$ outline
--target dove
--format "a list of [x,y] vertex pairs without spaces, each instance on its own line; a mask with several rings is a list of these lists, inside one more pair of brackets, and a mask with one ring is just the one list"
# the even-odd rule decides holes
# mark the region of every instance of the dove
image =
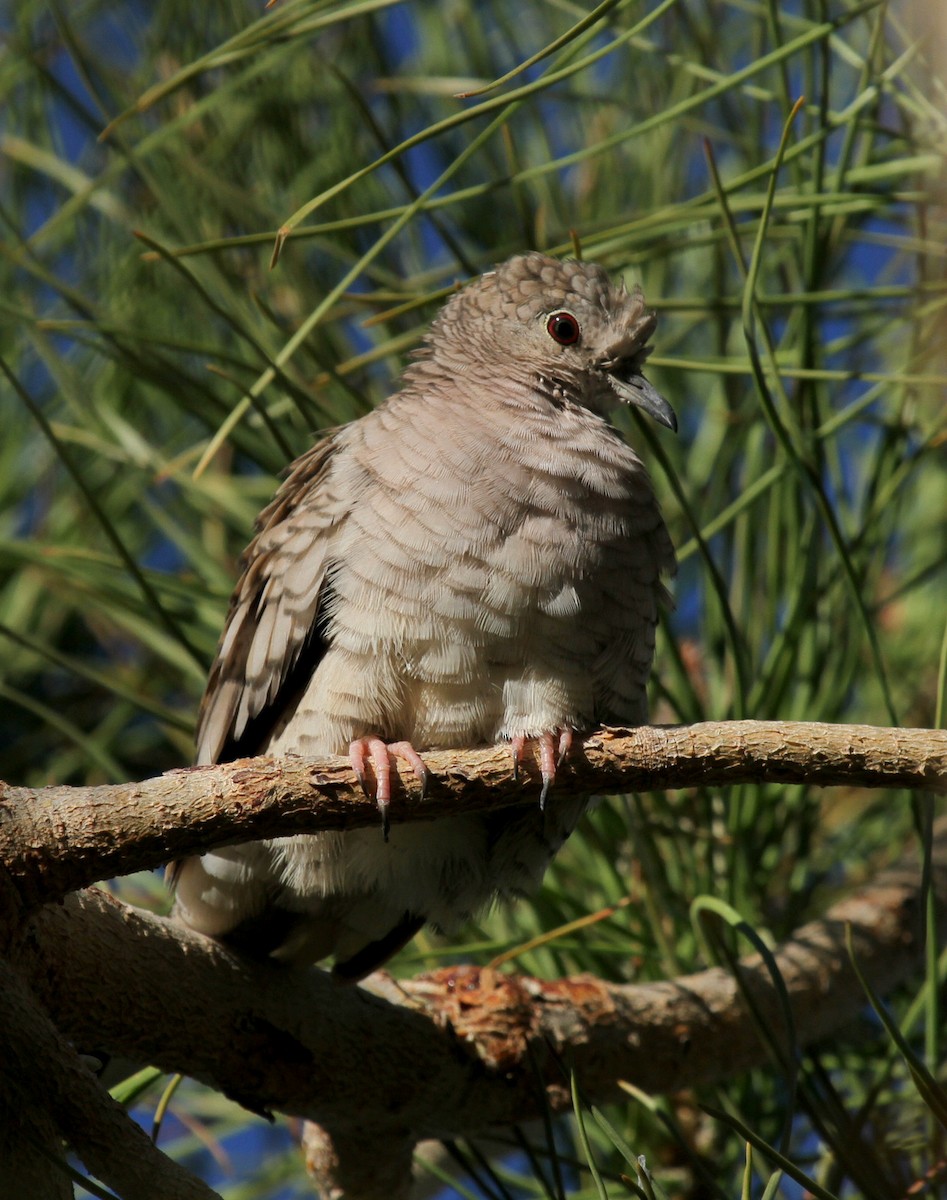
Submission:
[[391,796],[392,759],[402,759],[425,784],[423,752],[508,742],[515,765],[531,744],[541,763],[543,789],[515,807],[392,826],[306,834],[221,848],[171,866],[177,920],[253,955],[306,965],[332,956],[336,978],[355,982],[379,967],[426,923],[447,933],[495,900],[533,891],[590,799],[557,795],[554,776],[575,737],[602,724],[643,725],[659,607],[669,602],[664,580],[675,568],[673,547],[645,467],[608,418],[624,403],[676,431],[675,412],[642,374],[656,320],[639,287],[614,286],[602,266],[530,253],[511,258],[455,293],[439,311],[395,394],[360,419],[328,433],[292,465],[246,551],[201,708],[197,739],[199,764],[257,755],[346,755],[385,813]]

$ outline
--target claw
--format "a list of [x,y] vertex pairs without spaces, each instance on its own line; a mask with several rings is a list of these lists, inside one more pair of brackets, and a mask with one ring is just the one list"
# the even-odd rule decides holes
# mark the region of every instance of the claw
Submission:
[[367,739],[360,739],[350,744],[349,753],[349,760],[358,783],[367,798],[372,799],[372,793],[369,787],[365,767]]
[[532,739],[524,735],[517,735],[511,738],[511,746],[513,761],[513,772],[515,780],[519,778],[519,766],[526,741],[538,741],[542,786],[539,800],[540,808],[543,809],[550,790],[555,780],[558,768],[562,766],[570,751],[573,743],[573,729],[565,727],[558,730],[558,736],[552,732],[546,732]]
[[562,766],[571,750],[573,742],[573,730],[567,727],[560,731],[558,746],[558,756],[556,764],[557,768]]
[[513,773],[514,781],[519,781],[520,773],[520,762],[527,739],[525,735],[516,735],[511,740],[511,747],[513,763]]
[[425,797],[430,777],[430,773],[423,760],[410,742],[404,741],[390,744],[387,748],[390,755],[400,758],[412,768],[421,785],[421,799]]
[[552,733],[546,732],[541,735],[539,739],[541,774],[543,783],[540,795],[540,810],[544,809],[547,796],[551,786],[555,779],[557,766],[555,746]]
[[[387,744],[378,736],[365,736],[351,741],[349,749],[349,759],[357,779],[367,796],[374,799],[381,817],[384,842],[389,840],[390,829],[391,771],[391,761],[393,757],[400,758],[411,766],[420,781],[422,799],[426,793],[430,773],[422,759],[410,742],[405,741]],[[365,768],[367,757],[370,757],[375,779],[374,793],[368,785]]]

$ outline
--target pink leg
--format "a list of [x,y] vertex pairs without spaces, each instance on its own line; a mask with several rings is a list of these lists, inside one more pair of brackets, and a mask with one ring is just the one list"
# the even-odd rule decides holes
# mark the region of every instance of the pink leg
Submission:
[[[381,814],[384,838],[388,841],[389,827],[389,806],[391,798],[391,758],[399,758],[411,766],[421,783],[422,799],[426,790],[429,774],[425,764],[410,742],[404,741],[387,744],[377,736],[368,735],[351,741],[349,749],[349,758],[354,772],[366,795],[374,798]],[[366,774],[366,761],[370,758],[375,779],[374,796],[368,785]]]
[[529,738],[525,735],[516,735],[511,740],[514,776],[518,776],[519,764],[527,741],[538,741],[541,773],[543,783],[540,795],[540,808],[544,807],[549,791],[555,780],[556,774],[568,755],[573,743],[573,732],[571,728],[565,727],[555,732],[546,732],[536,737]]

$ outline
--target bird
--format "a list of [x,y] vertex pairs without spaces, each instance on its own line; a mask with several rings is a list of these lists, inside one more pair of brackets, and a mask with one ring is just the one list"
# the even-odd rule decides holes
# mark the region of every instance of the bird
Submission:
[[255,755],[348,755],[355,773],[387,814],[393,758],[406,761],[424,785],[428,774],[421,752],[509,742],[515,766],[532,743],[542,767],[542,793],[512,807],[393,826],[301,834],[221,848],[171,864],[177,921],[254,956],[305,966],[332,957],[334,978],[354,983],[379,968],[426,923],[447,934],[496,900],[535,891],[553,857],[586,809],[590,798],[557,795],[555,776],[575,737],[603,724],[644,725],[659,609],[670,602],[665,582],[675,569],[674,550],[646,468],[610,419],[620,405],[632,405],[675,432],[676,413],[642,373],[657,321],[639,286],[615,285],[601,265],[528,252],[511,258],[454,292],[436,316],[395,392],[369,413],[327,433],[291,465],[246,551],[199,713],[196,762],[205,765]]

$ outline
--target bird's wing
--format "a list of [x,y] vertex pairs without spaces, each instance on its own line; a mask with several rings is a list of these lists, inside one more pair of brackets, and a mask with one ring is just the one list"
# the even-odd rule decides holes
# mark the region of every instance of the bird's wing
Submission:
[[352,488],[343,495],[332,485],[332,466],[340,451],[344,452],[344,437],[338,430],[319,442],[295,463],[291,473],[258,520],[256,536],[244,554],[242,574],[235,589],[199,715],[197,741],[198,763],[225,761],[263,751],[275,727],[291,715],[325,650],[325,617],[330,592],[333,538],[357,499]]

